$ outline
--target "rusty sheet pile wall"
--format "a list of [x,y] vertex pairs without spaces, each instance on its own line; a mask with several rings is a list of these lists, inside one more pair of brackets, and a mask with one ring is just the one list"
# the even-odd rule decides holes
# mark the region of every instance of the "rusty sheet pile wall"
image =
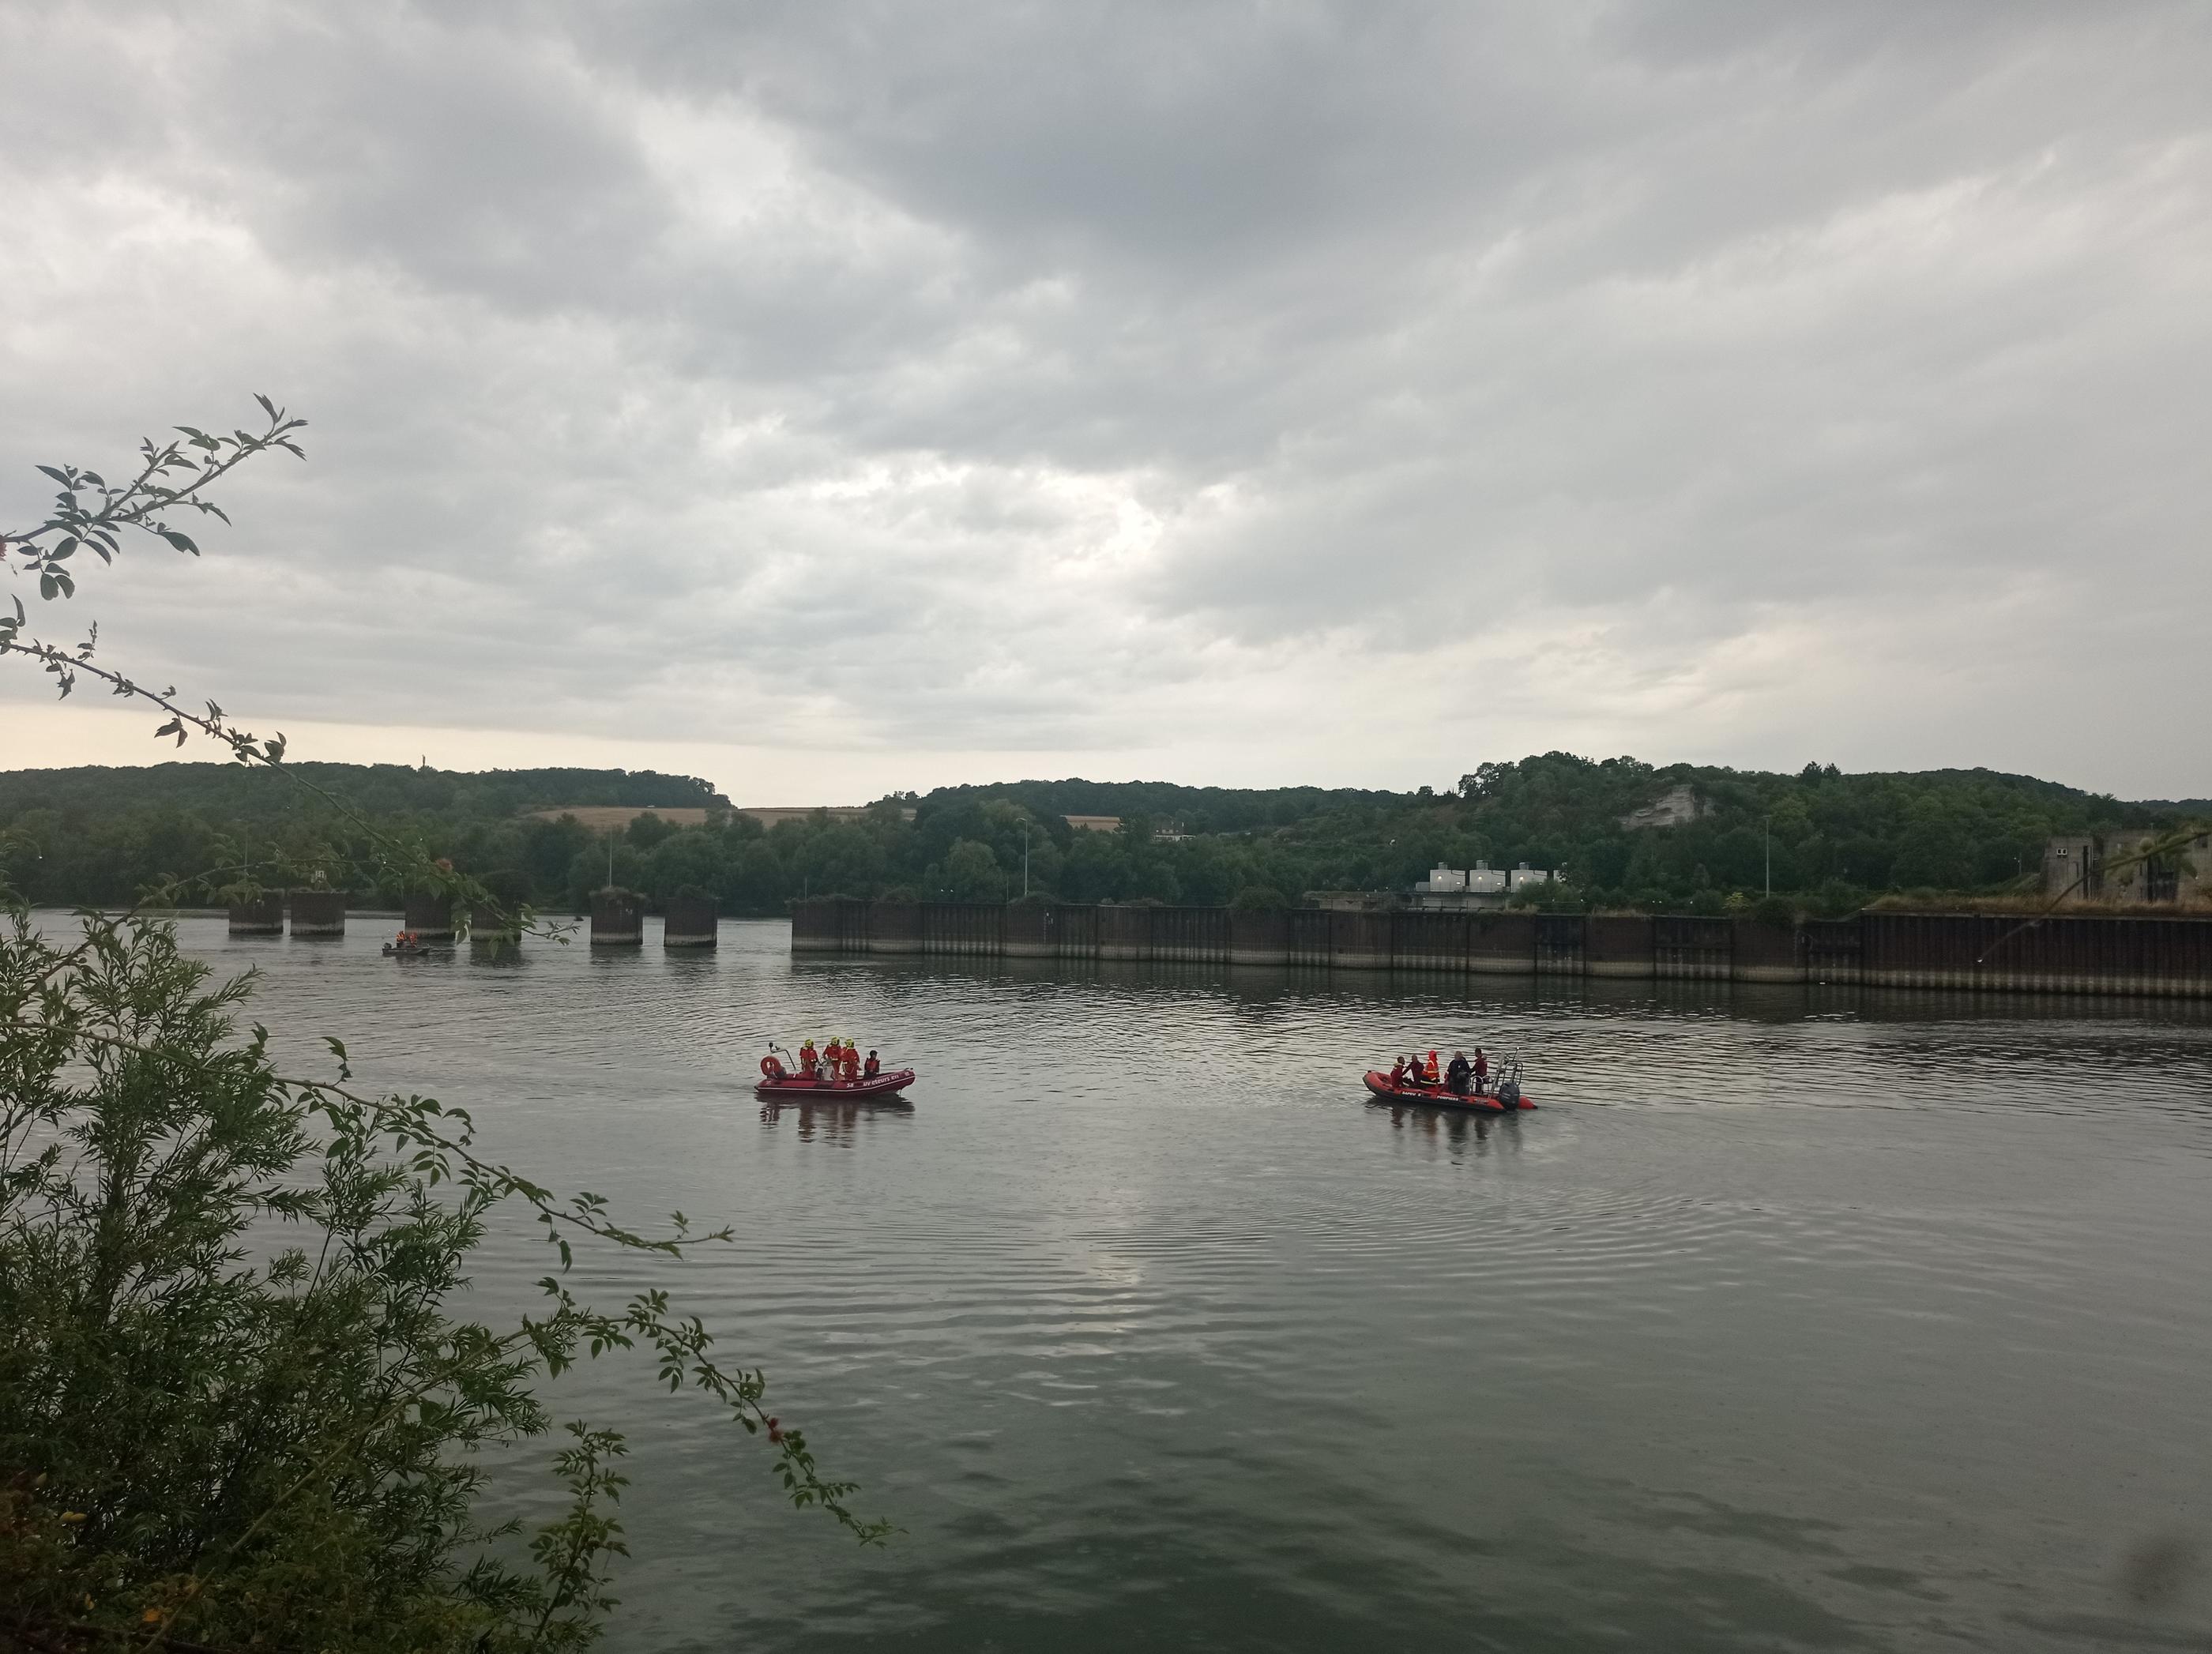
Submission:
[[404,927],[426,940],[450,940],[454,933],[452,903],[447,898],[428,895],[411,895],[405,897],[404,909]]
[[1951,988],[1997,985],[2019,990],[2195,997],[2212,994],[2212,920],[2172,918],[2065,916],[2045,919],[2028,927],[1999,915],[1929,915],[1881,913],[1861,916],[1859,971],[1862,981],[1894,986]]
[[2008,915],[1870,913],[1840,921],[1805,920],[1792,927],[1711,916],[1299,909],[1244,912],[1216,908],[883,903],[830,899],[793,904],[793,952],[1182,963],[1407,971],[1883,986],[2212,998],[2212,919],[2052,915],[2029,921]]

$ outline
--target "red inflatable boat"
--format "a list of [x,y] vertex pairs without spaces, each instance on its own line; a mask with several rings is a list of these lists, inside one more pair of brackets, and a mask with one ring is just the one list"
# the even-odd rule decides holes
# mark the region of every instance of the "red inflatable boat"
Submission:
[[1498,1095],[1474,1095],[1456,1093],[1439,1085],[1434,1086],[1402,1082],[1394,1085],[1388,1073],[1369,1070],[1364,1076],[1366,1089],[1377,1098],[1387,1101],[1491,1114],[1504,1114],[1534,1109],[1536,1104],[1515,1087],[1510,1102]]
[[895,1098],[915,1081],[916,1073],[911,1068],[884,1072],[874,1077],[846,1082],[793,1073],[774,1078],[763,1077],[757,1085],[757,1097],[766,1099],[834,1100],[857,1101]]

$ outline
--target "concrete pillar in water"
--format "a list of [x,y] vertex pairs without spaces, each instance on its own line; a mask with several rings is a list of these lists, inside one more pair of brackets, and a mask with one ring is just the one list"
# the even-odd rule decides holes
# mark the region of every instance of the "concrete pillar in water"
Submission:
[[281,895],[271,894],[251,902],[230,903],[228,909],[228,933],[233,935],[282,934],[284,927],[283,900]]
[[510,912],[502,907],[472,904],[470,913],[470,941],[475,954],[505,953],[519,950],[521,933]]
[[345,892],[320,890],[300,890],[290,892],[289,899],[290,933],[294,937],[338,937],[345,934]]
[[453,934],[452,907],[447,898],[438,896],[408,896],[405,901],[404,927],[426,940],[450,941]]
[[642,898],[635,891],[617,888],[608,888],[594,892],[591,899],[590,946],[641,946],[643,907]]
[[718,945],[718,903],[713,896],[677,896],[669,898],[665,913],[664,946],[667,947],[711,948]]

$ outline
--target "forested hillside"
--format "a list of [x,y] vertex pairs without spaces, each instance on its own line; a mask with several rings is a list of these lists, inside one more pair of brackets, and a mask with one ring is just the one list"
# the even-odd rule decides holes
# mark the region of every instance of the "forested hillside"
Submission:
[[[703,779],[653,772],[557,768],[462,773],[406,766],[298,762],[284,766],[290,775],[343,798],[371,815],[494,818],[551,804],[702,806],[714,791]],[[39,808],[90,817],[111,817],[149,808],[198,812],[212,820],[259,821],[295,817],[301,811],[303,789],[285,775],[264,767],[228,763],[173,763],[142,767],[94,767],[0,772],[0,822]]]
[[[882,800],[862,821],[787,821],[769,830],[740,815],[683,830],[644,818],[609,842],[571,821],[532,820],[519,812],[550,804],[701,805],[714,794],[706,781],[644,772],[523,769],[478,775],[331,764],[298,765],[301,776],[505,891],[549,906],[576,906],[608,876],[659,900],[688,885],[713,891],[732,913],[773,914],[808,893],[1011,900],[1027,891],[1066,901],[1297,902],[1313,891],[1403,889],[1436,865],[1560,868],[1565,882],[1545,899],[1560,904],[1711,909],[1765,889],[1771,848],[1772,889],[1810,908],[1844,911],[1882,891],[1995,892],[2033,881],[2048,835],[2101,826],[2152,825],[2191,813],[2185,806],[2131,805],[2044,781],[1981,770],[1848,775],[1814,763],[1787,775],[1550,754],[1479,767],[1459,789],[1403,793],[1302,788],[1244,790],[1070,780],[951,788]],[[278,775],[234,766],[173,764],[149,768],[0,773],[0,815],[12,877],[40,903],[118,903],[167,878],[291,879],[313,868],[368,900],[399,896],[362,887],[361,848],[315,796]],[[1698,814],[1675,826],[1628,828],[1621,818],[1684,786]],[[1121,832],[1073,832],[1064,816],[1121,816]]]
[[1189,787],[1162,782],[1102,782],[1071,779],[939,788],[928,796],[933,806],[948,806],[1008,799],[1038,817],[1091,815],[1144,818],[1146,823],[1192,834],[1236,833],[1291,825],[1339,809],[1388,808],[1403,802],[1406,795],[1383,791],[1310,787],[1249,789]]

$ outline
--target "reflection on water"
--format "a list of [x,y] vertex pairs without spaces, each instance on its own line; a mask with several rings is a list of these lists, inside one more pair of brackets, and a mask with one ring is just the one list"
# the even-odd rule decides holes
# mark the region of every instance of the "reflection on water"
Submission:
[[1472,1114],[1465,1110],[1406,1105],[1370,1098],[1369,1108],[1388,1116],[1395,1129],[1410,1132],[1432,1147],[1442,1142],[1455,1158],[1464,1155],[1473,1145],[1477,1152],[1490,1153],[1494,1136],[1499,1140],[1498,1151],[1510,1153],[1518,1150],[1520,1116],[1498,1116]]
[[763,1102],[759,1111],[762,1122],[771,1130],[786,1119],[794,1120],[800,1141],[811,1141],[817,1136],[827,1142],[852,1146],[876,1130],[879,1116],[911,1117],[914,1106],[909,1099],[900,1097],[878,1098],[817,1099],[771,1098]]
[[[368,934],[322,945],[224,937],[220,921],[187,921],[189,944],[269,973],[258,1007],[302,1065],[338,1033],[364,1077],[468,1106],[490,1152],[643,1217],[675,1208],[737,1227],[735,1244],[688,1265],[598,1258],[579,1271],[605,1296],[662,1280],[771,1378],[775,1407],[907,1531],[888,1552],[857,1554],[823,1523],[781,1508],[749,1444],[639,1370],[587,1369],[556,1387],[558,1416],[618,1412],[634,1447],[619,1650],[1199,1646],[2003,1650],[2206,1646],[2212,1441],[2202,1423],[2212,1334],[2212,1015],[2204,1006],[1692,984],[1443,980],[1192,967],[790,958],[784,926],[732,924],[708,957],[529,946],[519,963],[382,960]],[[1477,1044],[1523,1052],[1540,1111],[1498,1119],[1373,1102],[1358,1075],[1397,1050]],[[764,1041],[848,1033],[921,1075],[904,1105],[757,1102],[751,1079]],[[495,1237],[476,1274],[487,1309],[528,1304],[544,1249],[521,1233]]]

